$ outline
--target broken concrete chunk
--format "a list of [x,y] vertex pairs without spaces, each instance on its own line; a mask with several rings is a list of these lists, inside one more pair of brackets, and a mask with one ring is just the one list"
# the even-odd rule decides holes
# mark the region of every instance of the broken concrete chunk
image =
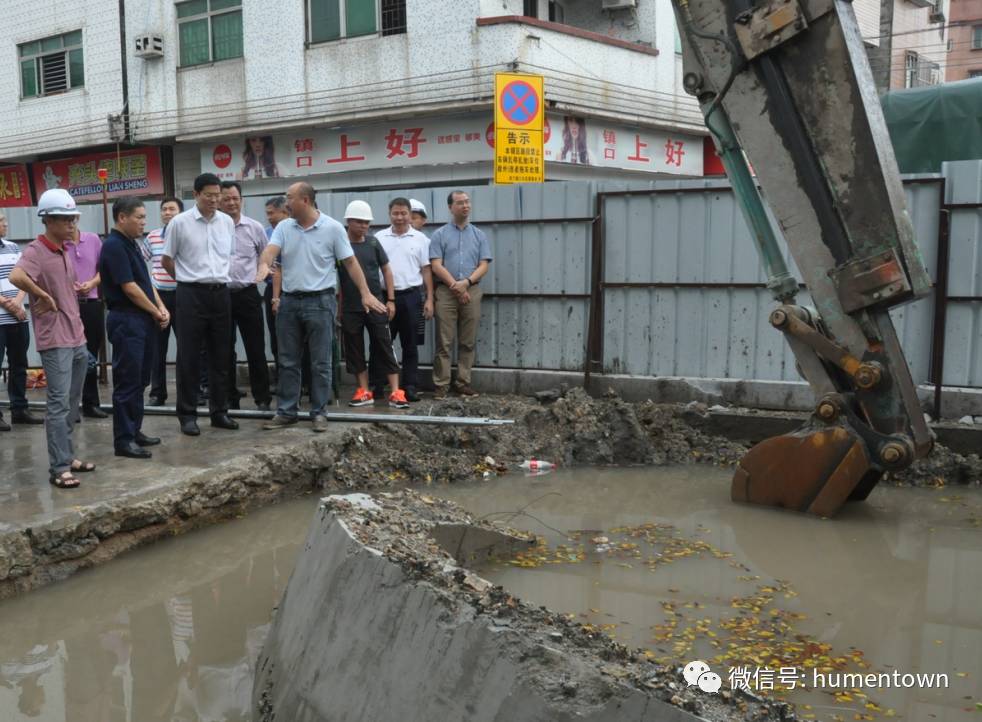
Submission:
[[[338,499],[325,504],[318,512],[256,664],[252,703],[254,722],[319,722],[362,719],[377,722],[431,722],[435,720],[465,720],[476,722],[538,722],[542,720],[597,722],[699,722],[690,712],[661,700],[644,682],[651,670],[647,664],[612,664],[608,660],[625,653],[620,645],[601,634],[587,636],[573,632],[568,640],[556,627],[572,629],[557,615],[524,604],[472,573],[449,565],[449,554],[432,543],[431,531],[442,527],[444,536],[470,523],[469,517],[445,502],[429,505],[410,491],[388,498],[382,510],[366,512]],[[350,520],[359,513],[371,515],[373,523],[352,534]],[[548,653],[540,641],[545,633],[551,641]],[[380,557],[368,549],[384,549]],[[476,525],[492,535],[496,530]],[[693,702],[680,696],[680,704]]]
[[344,502],[350,504],[355,508],[370,511],[374,511],[381,510],[381,506],[373,500],[371,496],[361,493],[354,493],[343,495],[332,495],[323,499],[322,502]]

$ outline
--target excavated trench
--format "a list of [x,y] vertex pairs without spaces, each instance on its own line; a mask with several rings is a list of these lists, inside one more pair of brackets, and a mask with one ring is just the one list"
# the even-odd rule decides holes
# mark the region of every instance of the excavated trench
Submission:
[[[227,517],[248,506],[250,488],[268,500],[315,490],[385,492],[373,509],[336,500],[324,508],[312,527],[291,585],[306,585],[286,594],[266,650],[259,654],[255,638],[246,657],[259,660],[252,703],[259,719],[405,719],[405,700],[417,700],[427,719],[693,719],[795,719],[791,704],[735,693],[708,695],[680,684],[676,661],[612,641],[601,627],[529,603],[507,588],[491,586],[470,571],[478,560],[462,552],[461,537],[488,526],[430,496],[391,491],[400,487],[486,479],[514,470],[523,458],[549,459],[566,467],[701,464],[723,477],[744,452],[747,445],[708,434],[705,407],[626,402],[613,396],[595,400],[576,388],[541,394],[538,398],[498,397],[423,403],[415,413],[448,416],[483,416],[516,419],[513,427],[481,428],[388,425],[356,428],[332,443],[306,442],[303,448],[263,453],[199,488],[197,495],[175,493],[152,508],[151,528],[173,533],[211,513]],[[890,482],[900,485],[980,484],[980,459],[941,450]],[[357,671],[377,674],[378,687],[356,695],[349,693]],[[137,535],[145,526],[134,511],[117,518],[120,532]],[[300,686],[284,694],[278,665],[291,667],[288,677]],[[296,667],[300,647],[316,661]],[[284,700],[304,699],[302,708],[284,708]],[[333,696],[321,698],[317,690],[333,690]],[[178,525],[166,530],[169,517],[178,519]],[[88,528],[89,535],[112,529]],[[248,473],[261,468],[259,481]],[[399,695],[379,694],[387,688]],[[5,709],[0,688],[0,713]]]

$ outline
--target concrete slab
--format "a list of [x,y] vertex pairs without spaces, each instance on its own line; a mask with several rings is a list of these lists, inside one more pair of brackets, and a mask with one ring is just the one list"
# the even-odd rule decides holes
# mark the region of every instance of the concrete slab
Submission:
[[[588,633],[563,616],[531,607],[456,564],[454,558],[432,538],[432,529],[448,522],[502,538],[501,531],[474,521],[450,504],[408,492],[376,495],[374,509],[336,497],[325,500],[315,519],[257,661],[252,700],[255,721],[323,722],[342,719],[411,722],[446,720],[478,722],[537,722],[542,720],[608,722],[685,722],[744,718],[710,695],[684,697],[666,685],[668,680],[678,690],[680,677],[669,673],[659,678],[655,667],[602,635]],[[754,720],[777,719],[762,708]]]

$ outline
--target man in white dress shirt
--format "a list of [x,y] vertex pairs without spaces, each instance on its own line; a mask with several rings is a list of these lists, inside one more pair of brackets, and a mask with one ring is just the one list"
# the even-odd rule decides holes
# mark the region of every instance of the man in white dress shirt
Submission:
[[193,436],[200,434],[197,422],[197,395],[202,345],[207,348],[209,387],[209,410],[212,427],[237,430],[238,424],[228,416],[228,377],[230,358],[231,315],[229,290],[230,264],[235,242],[235,225],[231,217],[217,209],[222,195],[220,181],[214,174],[206,173],[195,178],[194,188],[195,206],[171,219],[165,230],[165,242],[161,262],[165,270],[177,281],[176,310],[178,319],[177,328],[177,411],[182,433]]
[[[398,336],[402,350],[402,362],[401,383],[408,401],[418,401],[418,360],[417,337],[420,318],[430,319],[433,315],[433,280],[430,267],[428,238],[410,225],[411,204],[407,198],[397,197],[389,203],[390,227],[375,234],[386,253],[394,277],[396,312],[390,323],[390,328],[393,339]],[[382,376],[374,373],[378,379]]]

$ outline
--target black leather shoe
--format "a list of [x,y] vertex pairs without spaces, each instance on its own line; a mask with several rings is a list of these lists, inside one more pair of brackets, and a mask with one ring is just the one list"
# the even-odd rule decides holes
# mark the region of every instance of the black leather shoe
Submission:
[[407,387],[404,389],[407,401],[412,402],[418,402],[420,399],[417,392],[415,387]]
[[211,426],[213,427],[231,430],[235,430],[239,428],[239,424],[234,420],[230,418],[227,414],[217,414],[211,418]]
[[270,412],[270,402],[261,402],[256,404],[256,411]]
[[154,407],[159,406],[163,406],[166,400],[162,398],[154,396],[150,396],[146,404],[148,406]]
[[108,418],[109,414],[97,406],[89,406],[87,407],[83,407],[82,414],[85,417],[90,418],[103,419]]
[[135,434],[135,442],[138,446],[143,447],[155,446],[161,443],[161,439],[158,437],[153,437],[145,435],[141,430]]
[[44,423],[43,418],[32,414],[29,410],[11,411],[11,422],[15,424],[40,425]]
[[180,427],[181,433],[190,436],[196,436],[200,435],[200,429],[195,419],[188,419],[180,422]]
[[5,431],[11,431],[12,427],[4,420],[2,414],[0,414],[0,432]]
[[152,453],[148,450],[142,448],[133,443],[126,446],[115,449],[115,455],[117,456],[138,459],[148,459],[152,458]]

